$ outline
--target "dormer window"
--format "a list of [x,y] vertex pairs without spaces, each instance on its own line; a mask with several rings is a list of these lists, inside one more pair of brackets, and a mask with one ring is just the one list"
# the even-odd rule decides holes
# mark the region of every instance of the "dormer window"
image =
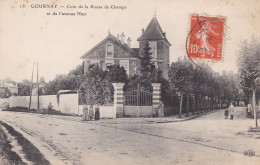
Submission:
[[111,57],[115,56],[114,55],[114,48],[112,44],[108,44],[106,47],[106,56]]

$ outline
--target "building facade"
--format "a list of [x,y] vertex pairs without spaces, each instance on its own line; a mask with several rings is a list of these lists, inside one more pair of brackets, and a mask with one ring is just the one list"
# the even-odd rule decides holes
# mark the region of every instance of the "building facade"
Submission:
[[16,83],[15,85],[11,83],[4,83],[0,85],[0,88],[8,88],[10,90],[11,94],[18,94],[18,87]]
[[114,64],[119,65],[124,67],[128,76],[136,74],[140,68],[140,59],[137,57],[140,56],[140,50],[147,41],[151,48],[152,56],[152,60],[157,68],[161,70],[163,73],[164,78],[168,78],[169,53],[169,48],[171,45],[166,37],[166,33],[162,31],[162,30],[155,16],[148,25],[146,29],[142,29],[142,34],[137,40],[139,43],[139,48],[131,48],[131,40],[129,37],[125,42],[125,36],[123,32],[121,35],[114,36],[109,32],[107,37],[91,49],[81,57],[84,62],[84,72],[87,72],[88,68],[91,64],[96,64],[105,71],[109,66]]

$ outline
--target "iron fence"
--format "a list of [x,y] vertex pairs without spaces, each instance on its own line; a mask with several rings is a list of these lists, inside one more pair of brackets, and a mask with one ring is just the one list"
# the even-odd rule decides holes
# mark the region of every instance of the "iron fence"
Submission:
[[134,90],[132,91],[126,92],[124,95],[124,105],[127,106],[152,106],[153,98],[153,97],[152,93],[144,91],[138,90]]

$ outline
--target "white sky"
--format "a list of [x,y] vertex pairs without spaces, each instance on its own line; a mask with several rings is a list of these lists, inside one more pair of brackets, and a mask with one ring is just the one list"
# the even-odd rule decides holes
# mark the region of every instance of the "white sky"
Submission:
[[[39,62],[39,69],[40,77],[44,77],[48,81],[54,78],[56,74],[65,74],[78,65],[82,63],[81,56],[90,49],[106,37],[109,29],[114,36],[123,32],[126,36],[132,38],[132,47],[138,47],[137,39],[141,34],[141,29],[146,27],[154,15],[156,8],[157,14],[157,18],[169,41],[172,45],[170,49],[170,62],[174,61],[181,56],[186,56],[185,47],[186,38],[189,30],[189,15],[193,13],[200,14],[206,13],[211,16],[221,15],[227,18],[226,26],[227,26],[224,50],[224,58],[222,62],[215,63],[213,67],[215,71],[231,70],[236,72],[237,68],[236,63],[236,59],[240,43],[242,40],[250,38],[252,34],[260,37],[260,0],[254,0],[243,1],[237,0],[213,0],[209,1],[201,0],[160,0],[156,1],[146,0],[121,0],[115,1],[103,0],[78,0],[64,1],[30,0],[0,0],[0,79],[9,77],[16,81],[20,81],[24,79],[30,79],[33,62]],[[30,4],[52,4],[67,6],[68,4],[77,6],[81,4],[84,5],[123,5],[128,8],[125,10],[113,10],[73,9],[63,8],[53,9],[31,9]],[[86,12],[88,16],[47,16],[46,12],[60,12]],[[22,4],[28,5],[25,10],[18,7]]]

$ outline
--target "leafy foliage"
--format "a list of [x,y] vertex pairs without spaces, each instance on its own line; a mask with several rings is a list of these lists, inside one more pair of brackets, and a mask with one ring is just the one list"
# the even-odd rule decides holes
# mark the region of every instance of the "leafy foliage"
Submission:
[[152,55],[151,48],[149,45],[149,42],[145,42],[143,46],[141,47],[139,56],[137,56],[141,61],[141,71],[142,73],[146,72],[150,72],[155,68],[154,63],[150,60],[152,60],[152,56],[150,55]]
[[9,89],[5,87],[4,88],[0,88],[0,98],[7,98],[11,96],[11,93]]
[[80,86],[82,81],[83,81],[83,76],[84,74],[83,69],[83,65],[79,65],[75,68],[77,69],[72,70],[66,75],[67,74],[61,75],[57,75],[53,80],[46,84],[46,90],[47,88],[46,94],[50,95],[57,94],[58,91],[61,90],[78,90]]
[[214,104],[214,99],[218,98],[218,100],[236,100],[240,99],[239,87],[237,84],[237,76],[231,72],[227,75],[226,73],[221,75],[213,71],[209,66],[203,63],[196,65],[192,64],[189,59],[183,58],[179,58],[176,62],[172,63],[169,73],[169,80],[172,88],[177,91],[184,94],[194,94],[197,100],[203,97],[209,97],[211,101],[211,105]]
[[190,61],[189,62],[186,58],[182,59],[179,58],[177,62],[173,63],[170,69],[169,74],[169,78],[171,82],[173,88],[180,92],[191,93],[193,90],[192,85],[193,71],[193,67]]
[[97,104],[101,105],[108,104],[112,104],[113,102],[114,89],[112,83],[120,83],[124,82],[124,84],[127,80],[127,77],[126,72],[124,68],[117,65],[112,65],[108,71],[103,71],[102,69],[95,65],[90,65],[88,69],[88,71],[84,77],[84,79],[80,86],[79,90],[80,98],[80,104]]
[[260,40],[254,37],[252,37],[250,42],[246,40],[242,41],[241,48],[238,60],[239,75],[240,81],[241,86],[245,94],[248,96],[251,94],[251,91],[256,90],[258,97],[259,95],[259,85],[256,80],[260,78]]
[[30,90],[31,82],[28,80],[23,80],[23,81],[17,84],[18,88],[18,95],[23,96],[29,96],[30,94]]
[[124,83],[126,82],[128,78],[126,72],[126,70],[124,69],[125,68],[118,65],[113,65],[111,66],[110,67],[108,72],[107,70],[106,76],[106,80],[107,78],[109,82],[120,83]]

